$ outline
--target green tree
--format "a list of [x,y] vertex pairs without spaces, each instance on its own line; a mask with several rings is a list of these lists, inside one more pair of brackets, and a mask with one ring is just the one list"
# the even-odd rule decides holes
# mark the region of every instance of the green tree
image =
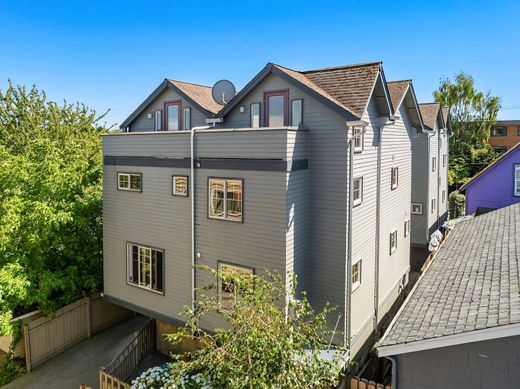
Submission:
[[439,89],[434,92],[435,100],[443,106],[450,106],[451,124],[453,131],[453,136],[450,140],[449,184],[457,188],[466,182],[483,168],[496,159],[497,154],[488,142],[491,126],[495,123],[500,106],[500,99],[496,96],[476,90],[473,78],[465,73],[461,72],[455,76],[454,82],[447,77],[440,80]]
[[104,131],[100,116],[84,105],[64,103],[60,105],[47,99],[45,93],[33,86],[30,90],[10,84],[0,96],[0,333],[9,333],[11,329],[8,323],[13,316],[29,309],[39,309],[45,313],[49,313],[81,296],[100,289],[102,280],[102,157],[100,133]]
[[[287,291],[280,277],[269,272],[265,278],[253,275],[221,274],[209,268],[204,268],[214,275],[218,282],[197,290],[198,297],[194,309],[186,308],[187,324],[176,333],[166,337],[175,344],[189,340],[198,344],[199,350],[176,356],[177,361],[172,364],[170,371],[172,382],[180,382],[193,374],[202,378],[201,382],[209,382],[213,388],[329,388],[338,384],[346,350],[338,346],[336,357],[330,360],[322,359],[319,354],[330,349],[332,332],[327,330],[326,317],[334,310],[328,306],[318,314],[312,309],[304,292],[299,300],[288,299],[294,292],[294,287]],[[225,324],[214,332],[206,332],[199,324],[206,316],[220,315]],[[221,306],[216,290],[218,283],[225,283],[227,292],[232,293],[231,306]]]

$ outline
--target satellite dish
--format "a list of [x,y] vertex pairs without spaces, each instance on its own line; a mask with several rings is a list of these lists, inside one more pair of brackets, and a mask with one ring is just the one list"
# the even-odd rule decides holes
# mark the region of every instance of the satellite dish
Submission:
[[236,89],[234,85],[230,81],[226,80],[220,80],[215,83],[212,89],[212,96],[215,102],[220,105],[224,105],[228,103],[236,94]]

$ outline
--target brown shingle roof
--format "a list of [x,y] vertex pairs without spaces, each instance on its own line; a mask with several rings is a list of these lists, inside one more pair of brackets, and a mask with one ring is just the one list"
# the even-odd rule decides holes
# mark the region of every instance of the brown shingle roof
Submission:
[[315,84],[346,106],[360,118],[363,114],[370,96],[377,76],[380,70],[381,62],[374,62],[365,64],[340,66],[338,67],[319,69],[299,72]]
[[419,104],[420,111],[423,119],[424,124],[433,130],[435,127],[435,123],[436,123],[440,107],[440,104],[435,102],[436,103],[423,103]]
[[410,83],[410,80],[402,80],[398,81],[393,81],[387,82],[388,90],[389,88],[390,97],[394,110],[397,111],[399,107],[399,105],[402,101],[405,93]]
[[218,113],[222,108],[222,106],[218,104],[213,100],[212,95],[212,87],[169,79],[168,81],[174,85],[179,89],[202,107],[208,111],[214,114]]

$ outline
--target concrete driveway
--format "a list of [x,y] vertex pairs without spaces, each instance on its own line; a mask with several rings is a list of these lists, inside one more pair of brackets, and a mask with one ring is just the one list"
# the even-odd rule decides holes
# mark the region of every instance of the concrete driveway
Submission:
[[133,337],[135,332],[145,325],[148,318],[143,316],[137,316],[81,342],[27,374],[6,385],[1,389],[43,389],[47,388],[58,389],[79,389],[80,383],[99,389],[99,371],[100,367],[108,365],[113,359],[130,341]]

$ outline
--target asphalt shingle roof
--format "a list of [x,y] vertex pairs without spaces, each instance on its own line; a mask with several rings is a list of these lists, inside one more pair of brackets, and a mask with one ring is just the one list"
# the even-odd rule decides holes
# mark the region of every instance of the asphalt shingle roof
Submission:
[[434,259],[419,281],[380,342],[377,346],[388,346],[407,343],[506,325],[520,323],[520,287],[519,283],[520,237],[520,204],[516,204],[480,216],[457,225],[445,241]]
[[212,87],[203,85],[196,84],[175,80],[169,79],[168,81],[174,85],[193,100],[199,104],[203,108],[210,112],[215,114],[219,112],[222,108],[222,106],[218,104],[213,100],[212,95]]
[[424,124],[431,129],[435,129],[435,125],[439,112],[440,107],[441,109],[440,103],[420,103],[419,107]]
[[389,90],[391,101],[395,111],[399,108],[399,106],[403,99],[405,93],[410,83],[410,80],[401,80],[397,81],[386,82]]

